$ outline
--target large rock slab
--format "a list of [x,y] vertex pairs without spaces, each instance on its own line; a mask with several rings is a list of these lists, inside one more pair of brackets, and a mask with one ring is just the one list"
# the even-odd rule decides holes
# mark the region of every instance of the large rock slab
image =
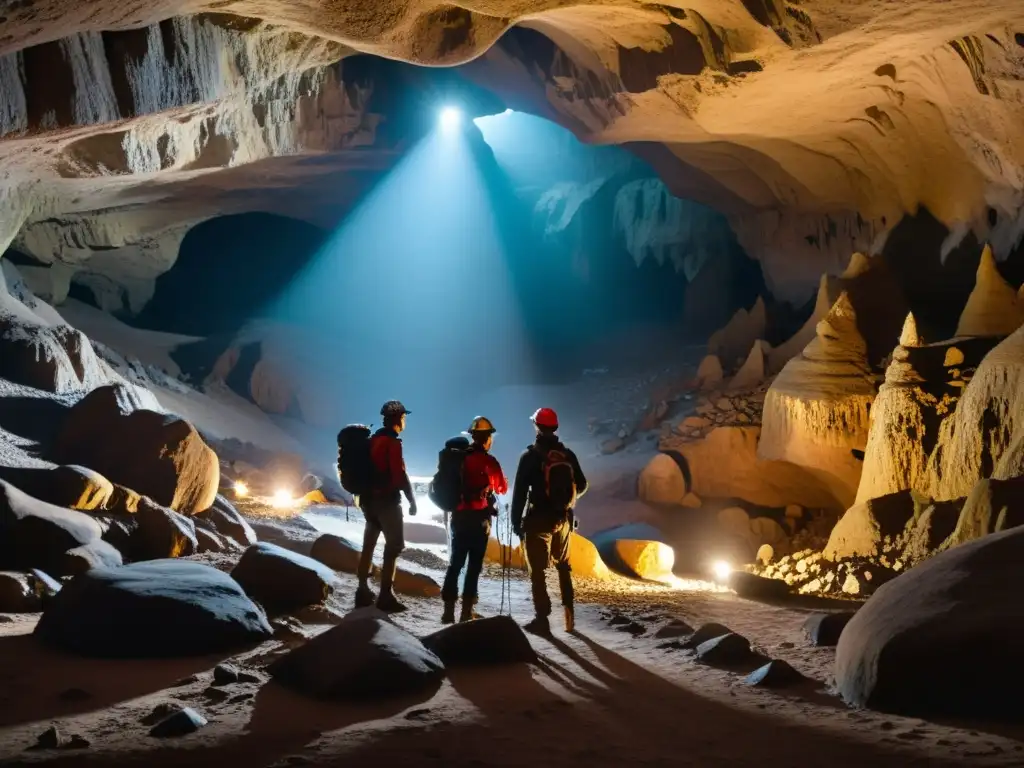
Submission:
[[149,398],[124,385],[110,385],[95,389],[72,408],[56,439],[53,454],[58,463],[83,465],[97,471],[112,481],[150,497],[159,504],[185,514],[192,514],[207,509],[213,504],[219,484],[219,464],[216,454],[205,443],[195,428],[183,419],[156,411],[157,405],[152,410],[138,406],[149,403]]
[[442,629],[423,638],[424,645],[438,656],[447,667],[462,665],[489,665],[519,663],[531,663],[537,661],[537,656],[523,630],[515,620],[508,616],[496,616],[457,624]]
[[1024,528],[1015,528],[963,544],[933,557],[879,588],[843,629],[837,648],[835,680],[840,694],[852,705],[914,715],[938,712],[948,714],[1018,716],[1024,709],[1019,693],[1024,685],[1024,667],[1020,663],[1020,638],[1024,630],[1024,604],[1019,595],[1020,564],[1024,561]]
[[359,618],[342,622],[275,661],[267,670],[276,681],[301,693],[317,698],[341,698],[362,701],[372,698],[415,693],[439,686],[445,670],[443,662],[419,640],[387,619],[372,617]]
[[322,603],[328,598],[339,585],[336,574],[328,567],[316,560],[267,542],[260,542],[249,547],[233,570],[231,576],[242,586],[246,593],[273,612],[284,612]]
[[89,511],[107,507],[114,492],[114,486],[98,472],[81,466],[64,465],[51,468],[1,468],[0,473],[1,477],[33,497],[57,506],[84,511]]
[[100,539],[103,531],[99,523],[87,514],[73,510],[61,508],[33,498],[6,482],[0,480],[0,568],[19,570],[38,568],[57,576],[66,575],[65,552]]
[[671,581],[675,557],[673,549],[668,545],[658,541],[627,539],[619,539],[614,542],[614,550],[617,561],[630,573],[642,579],[653,581]]
[[78,576],[49,601],[35,631],[40,640],[63,650],[88,656],[115,658],[152,658],[212,654],[268,639],[273,633],[265,614],[230,576],[204,564],[180,560],[162,560],[127,565],[116,568],[97,568]]
[[259,540],[253,528],[224,496],[218,494],[210,508],[195,515],[196,518],[204,519],[213,525],[216,532],[233,540],[244,547],[254,544]]

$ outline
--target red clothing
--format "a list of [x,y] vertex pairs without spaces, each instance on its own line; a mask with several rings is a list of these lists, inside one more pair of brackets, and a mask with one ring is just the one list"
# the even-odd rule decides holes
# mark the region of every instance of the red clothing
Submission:
[[393,494],[397,497],[406,484],[406,473],[401,440],[393,430],[387,429],[380,429],[370,438],[370,457],[375,469],[376,479],[374,493],[381,495]]
[[464,460],[462,469],[463,485],[463,499],[455,511],[478,511],[486,509],[490,506],[489,494],[505,494],[508,490],[508,482],[498,461],[484,450],[478,449],[470,452]]

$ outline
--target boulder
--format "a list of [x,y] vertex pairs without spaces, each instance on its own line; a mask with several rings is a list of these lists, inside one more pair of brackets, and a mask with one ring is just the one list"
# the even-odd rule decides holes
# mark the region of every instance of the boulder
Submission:
[[772,688],[779,688],[786,687],[803,682],[805,678],[786,661],[779,659],[773,659],[747,676],[744,683],[753,686]]
[[687,467],[690,486],[687,490],[705,498],[737,498],[759,506],[780,507],[795,503],[812,508],[836,508],[837,501],[829,485],[809,471],[786,461],[764,460],[757,456],[761,428],[756,426],[726,426],[713,429],[700,440],[693,441],[675,436],[663,438],[658,446],[664,451],[675,451]]
[[42,602],[34,587],[31,574],[22,572],[6,571],[0,571],[0,613],[25,613],[40,611]]
[[100,539],[102,535],[102,528],[98,522],[85,513],[55,506],[31,497],[4,481],[0,481],[0,568],[19,570],[38,568],[58,576],[65,575],[65,552]]
[[803,630],[813,646],[832,647],[837,645],[842,632],[845,627],[854,616],[856,612],[830,612],[812,614],[804,621]]
[[273,633],[263,610],[254,604],[231,577],[207,565],[185,560],[158,560],[112,568],[96,568],[78,576],[50,600],[35,630],[39,639],[60,649],[88,656],[112,658],[147,658],[203,655],[221,652],[269,639]]
[[228,539],[215,532],[196,526],[197,551],[199,554],[212,553],[222,553],[232,551],[234,547],[240,546],[233,542],[229,543]]
[[707,640],[696,647],[696,658],[708,664],[723,665],[729,666],[748,662],[754,655],[749,642],[746,638],[735,633],[730,633]]
[[999,273],[991,247],[985,244],[976,273],[976,282],[962,311],[956,331],[956,337],[1004,337],[1010,335],[1024,324],[1024,303],[1018,299],[1017,292]]
[[185,707],[174,712],[153,726],[149,732],[151,736],[158,738],[170,738],[183,736],[195,732],[208,723],[206,718],[190,707]]
[[838,691],[849,704],[905,714],[990,715],[1018,717],[1024,709],[1019,692],[1024,684],[1024,668],[1019,663],[1021,634],[1024,630],[1024,605],[1017,591],[1021,563],[1024,559],[1024,528],[1015,528],[965,543],[936,555],[880,587],[849,622],[840,637],[836,653],[835,681]]
[[233,540],[244,547],[254,544],[258,541],[257,535],[253,528],[224,496],[218,494],[210,508],[197,514],[196,517],[207,521],[213,525],[216,532]]
[[138,523],[130,540],[131,560],[144,560],[185,557],[195,554],[198,548],[195,524],[192,520],[152,501],[145,496],[139,502],[137,514],[132,518]]
[[763,600],[778,600],[789,596],[789,586],[785,581],[778,579],[765,578],[754,574],[741,571],[733,571],[728,577],[728,585],[740,596],[745,598]]
[[53,451],[55,461],[67,464],[81,464],[99,472],[114,482],[132,489],[177,512],[192,514],[210,507],[216,495],[219,481],[219,463],[216,455],[205,443],[195,428],[183,419],[152,410],[134,408],[146,399],[124,385],[109,385],[95,389],[72,408],[58,434]]
[[337,577],[331,569],[316,560],[267,542],[250,545],[230,575],[242,586],[246,593],[272,611],[282,613],[307,606],[323,603],[339,585]]
[[0,378],[19,384],[52,393],[68,393],[78,391],[98,383],[100,364],[88,339],[79,331],[66,325],[52,326],[36,323],[8,314],[0,320]]
[[501,565],[507,565],[513,568],[526,568],[526,563],[524,549],[517,541],[515,546],[510,546],[506,544],[502,544],[498,539],[492,536],[488,540],[487,548],[484,561]]
[[640,499],[652,503],[678,504],[682,502],[687,493],[686,481],[678,463],[670,456],[660,452],[650,460],[641,472],[639,478],[638,494]]
[[654,637],[660,639],[673,639],[686,636],[687,637],[694,634],[694,629],[686,622],[680,619],[674,618],[654,632]]
[[64,574],[74,576],[99,567],[107,568],[121,566],[123,562],[122,553],[106,541],[97,539],[68,551],[64,556],[64,565],[62,569]]
[[901,559],[905,565],[915,565],[940,550],[957,527],[965,500],[956,500],[943,502],[933,502],[917,513],[905,530]]
[[788,463],[801,468],[832,496],[830,507],[845,508],[853,503],[861,476],[861,463],[852,452],[864,450],[868,438],[870,409],[876,393],[875,379],[868,358],[868,347],[857,326],[857,315],[847,293],[843,292],[816,328],[816,336],[801,353],[790,360],[774,380],[765,397],[760,439],[757,445],[757,457],[763,460]]
[[671,580],[675,557],[673,549],[668,545],[658,541],[623,539],[615,540],[614,549],[617,561],[630,573],[642,579],[654,581],[666,581]]
[[354,573],[359,566],[360,548],[348,540],[333,534],[324,534],[315,541],[308,555],[315,560],[319,560],[330,568],[348,573]]
[[700,626],[691,636],[683,646],[689,649],[695,649],[702,644],[709,640],[723,636],[732,633],[732,630],[721,624],[713,622],[709,622]]
[[611,574],[594,543],[575,531],[570,537],[569,548],[569,563],[575,578],[605,580],[611,578]]
[[835,561],[856,557],[871,557],[881,555],[883,546],[902,534],[911,520],[931,502],[912,491],[905,490],[857,504],[847,510],[833,529],[823,553],[826,558]]
[[0,476],[29,495],[56,506],[85,511],[96,510],[107,506],[114,491],[113,484],[99,473],[84,467],[68,465],[49,468],[0,468]]
[[410,571],[400,567],[396,571],[393,583],[394,590],[400,594],[417,597],[429,598],[441,596],[441,588],[434,579],[427,575]]
[[415,637],[388,620],[379,618],[361,618],[343,622],[284,655],[268,667],[267,671],[276,681],[300,693],[317,698],[343,698],[361,702],[371,698],[417,693],[438,687],[445,671],[443,662]]
[[501,615],[452,625],[423,638],[423,644],[439,658],[448,667],[463,665],[489,665],[537,662],[537,656],[523,630],[515,620],[508,616]]
[[113,488],[112,493],[103,509],[104,512],[108,512],[114,515],[123,516],[127,516],[136,514],[138,510],[138,506],[142,496],[134,491],[121,485],[113,484]]

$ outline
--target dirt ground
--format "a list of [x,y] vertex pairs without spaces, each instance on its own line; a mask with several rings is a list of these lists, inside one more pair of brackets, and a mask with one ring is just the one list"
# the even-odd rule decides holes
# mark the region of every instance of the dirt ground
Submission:
[[[671,766],[898,766],[927,765],[1018,766],[1024,764],[1024,732],[974,725],[943,724],[849,709],[827,689],[834,651],[810,647],[800,631],[807,609],[754,604],[701,582],[679,581],[673,588],[617,579],[580,585],[577,632],[570,637],[557,627],[551,639],[532,638],[540,664],[454,671],[434,694],[359,706],[312,701],[270,682],[235,684],[218,689],[210,686],[212,668],[225,657],[158,661],[101,661],[67,657],[37,647],[30,635],[35,617],[13,615],[0,630],[0,765],[107,766],[325,766],[338,765],[431,766],[606,765]],[[753,688],[743,682],[749,668],[728,670],[706,666],[652,634],[672,617],[694,625],[715,620],[744,635],[765,655],[786,660],[810,679],[804,684],[782,691]],[[515,618],[526,621],[532,613],[527,581],[516,571],[504,587],[500,568],[489,565],[482,584],[480,613],[498,613],[507,590]],[[162,702],[190,705],[210,720],[199,732],[169,741],[150,737],[144,719]],[[407,599],[410,610],[395,621],[420,636],[439,628],[439,600]],[[356,581],[344,575],[344,587],[326,611],[308,611],[300,617],[306,635],[321,631],[351,604]],[[26,750],[51,723],[90,742],[87,748],[63,751]],[[287,649],[274,641],[230,658],[239,665],[260,669]]]

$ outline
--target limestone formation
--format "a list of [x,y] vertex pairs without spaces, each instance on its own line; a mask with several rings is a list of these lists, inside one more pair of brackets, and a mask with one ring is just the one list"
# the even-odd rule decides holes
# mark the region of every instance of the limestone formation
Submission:
[[707,347],[709,354],[715,355],[729,367],[738,360],[746,358],[754,343],[765,336],[766,324],[766,311],[763,299],[759,297],[749,312],[741,307],[725,326],[710,336]]
[[672,577],[672,569],[674,565],[674,553],[671,547],[661,542],[626,539],[620,539],[615,542],[614,548],[618,560],[628,571],[639,578],[652,581],[669,581]]
[[788,463],[801,468],[831,494],[832,500],[828,506],[847,507],[854,500],[862,466],[852,451],[863,450],[868,438],[869,410],[875,396],[874,378],[867,358],[867,345],[858,328],[857,315],[848,295],[843,292],[816,329],[816,336],[801,354],[791,360],[773,382],[765,398],[758,454],[759,459]]
[[927,501],[908,489],[856,504],[847,511],[834,529],[828,543],[823,552],[825,557],[835,561],[856,557],[868,557],[882,554],[884,543],[890,542],[903,533],[908,522],[912,520],[917,512],[927,506]]
[[835,673],[836,687],[848,703],[908,715],[934,714],[959,715],[997,714],[1002,717],[1019,713],[1021,706],[1017,693],[1024,679],[1016,662],[1019,652],[1018,637],[1024,629],[1024,604],[1016,597],[1016,577],[1024,552],[1024,529],[1016,528],[963,544],[936,556],[880,588],[844,628],[838,642]]
[[757,340],[753,344],[746,359],[741,367],[728,383],[728,390],[739,391],[752,389],[758,386],[765,378],[765,361],[767,344],[763,341]]
[[702,391],[711,391],[720,387],[723,381],[723,371],[721,362],[717,355],[712,354],[704,357],[699,364],[696,376],[698,388]]
[[682,471],[677,463],[671,456],[661,453],[653,457],[644,468],[640,474],[638,492],[639,498],[649,502],[655,503],[680,504],[688,492]]
[[777,374],[792,359],[801,353],[816,337],[817,324],[825,318],[834,303],[834,298],[830,296],[828,276],[822,274],[811,315],[800,329],[784,343],[770,349],[767,354],[767,362],[766,369],[769,374]]
[[191,561],[163,560],[93,570],[78,576],[51,599],[34,632],[39,639],[62,650],[83,655],[110,658],[134,658],[183,657],[217,653],[270,639],[272,630],[262,609],[251,601],[232,578],[212,567]]
[[912,313],[908,313],[899,338],[899,346],[906,347],[916,347],[921,346],[925,343],[918,330],[916,321]]
[[1024,322],[1024,307],[1017,298],[1017,293],[999,273],[990,245],[986,245],[982,253],[976,275],[975,285],[961,314],[956,331],[956,337],[984,337],[989,336],[1004,337],[1016,331]]

